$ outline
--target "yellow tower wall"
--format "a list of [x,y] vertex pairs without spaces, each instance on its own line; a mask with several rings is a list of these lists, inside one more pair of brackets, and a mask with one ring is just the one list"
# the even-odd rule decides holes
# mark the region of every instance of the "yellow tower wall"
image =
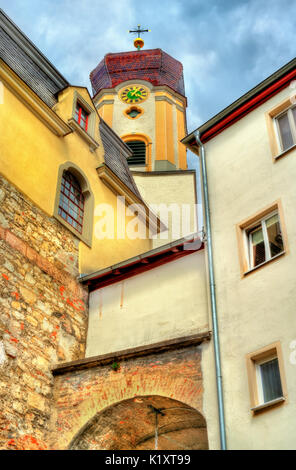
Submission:
[[[112,128],[115,132],[125,140],[126,135],[129,138],[134,135],[136,139],[144,135],[151,146],[149,150],[150,160],[145,167],[133,168],[142,171],[187,169],[186,149],[179,141],[186,135],[186,99],[169,88],[165,86],[159,86],[155,87],[149,82],[142,80],[125,81],[112,90],[101,90],[94,100],[96,106],[100,114]],[[143,85],[150,91],[147,100],[135,105],[143,110],[142,114],[134,119],[129,118],[124,112],[132,106],[121,101],[119,97],[120,90],[129,85]]]

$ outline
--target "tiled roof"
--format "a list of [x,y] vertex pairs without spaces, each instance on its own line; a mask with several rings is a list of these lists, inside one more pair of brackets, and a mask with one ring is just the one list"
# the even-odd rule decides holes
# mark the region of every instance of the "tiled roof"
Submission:
[[100,134],[104,149],[104,157],[105,163],[118,178],[141,200],[143,200],[138,190],[131,173],[127,161],[127,157],[131,156],[131,151],[129,149],[119,137],[114,132],[101,117],[100,120]]
[[0,8],[0,58],[51,108],[57,102],[56,93],[67,86],[68,82],[64,78],[47,59],[11,20],[7,16]]
[[146,50],[107,54],[94,70],[90,73],[90,78],[92,85],[93,93],[96,94],[103,88],[113,88],[124,81],[137,79],[146,80],[155,86],[160,85],[166,85],[182,95],[185,96],[183,72],[183,67],[181,63],[160,49],[154,49],[152,50]]

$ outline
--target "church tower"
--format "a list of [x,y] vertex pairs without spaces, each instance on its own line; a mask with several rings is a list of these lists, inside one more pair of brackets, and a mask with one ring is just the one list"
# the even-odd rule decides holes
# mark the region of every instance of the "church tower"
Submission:
[[[187,169],[186,147],[180,141],[187,133],[186,120],[186,113],[187,101],[184,88],[183,67],[181,63],[160,49],[141,50],[144,44],[143,38],[137,38],[134,43],[138,50],[132,51],[107,54],[90,74],[93,93],[93,101],[101,117],[131,149],[132,153],[128,161],[129,166],[142,197],[150,204],[177,204],[179,208],[184,204],[190,207],[191,219],[187,233],[181,232],[180,237],[196,231],[196,210],[195,172]],[[178,232],[174,237],[170,219],[167,242],[178,238]]]
[[143,171],[162,171],[183,170],[187,169],[186,154],[185,146],[180,143],[186,132],[186,107],[187,103],[185,95],[182,64],[160,49],[155,49],[107,54],[90,75],[94,96],[94,102],[100,114],[107,123],[134,151],[134,155],[129,163],[132,168]]

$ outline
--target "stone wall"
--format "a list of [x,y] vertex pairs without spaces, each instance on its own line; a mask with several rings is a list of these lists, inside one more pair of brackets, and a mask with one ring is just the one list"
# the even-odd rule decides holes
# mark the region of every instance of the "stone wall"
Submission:
[[87,293],[76,280],[78,273],[78,240],[57,221],[44,213],[7,181],[1,177],[0,182],[0,367],[0,449],[48,449],[47,436],[53,397],[53,379],[51,368],[55,363],[78,359],[84,357],[87,322]]
[[[186,427],[191,435],[190,429],[202,427],[202,441],[195,440],[195,446],[207,447],[206,427],[202,414],[202,398],[203,392],[201,366],[201,346],[190,346],[190,347],[150,354],[144,357],[136,357],[125,360],[116,359],[119,366],[118,370],[112,369],[112,360],[107,364],[99,364],[92,366],[84,361],[83,370],[79,364],[77,366],[69,365],[69,369],[62,372],[57,369],[53,374],[60,374],[55,377],[55,408],[52,418],[52,449],[82,448],[103,449],[138,449],[141,442],[153,432],[152,420],[147,403],[156,406],[170,408],[170,416],[166,413],[168,419],[165,425],[170,427],[170,431],[182,433]],[[184,414],[177,417],[181,407]],[[202,425],[198,424],[197,415]]]

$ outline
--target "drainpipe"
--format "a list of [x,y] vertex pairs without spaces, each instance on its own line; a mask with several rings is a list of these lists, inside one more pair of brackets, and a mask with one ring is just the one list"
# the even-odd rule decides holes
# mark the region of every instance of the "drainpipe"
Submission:
[[214,350],[215,354],[216,376],[218,403],[219,418],[220,438],[221,450],[227,450],[226,439],[224,409],[223,392],[221,366],[219,338],[217,313],[216,296],[215,281],[213,263],[212,240],[209,202],[208,187],[205,154],[205,148],[201,141],[199,131],[195,131],[194,135],[201,150],[202,185],[203,187],[204,205],[206,222],[207,253],[208,257],[209,273],[210,294],[213,331]]

